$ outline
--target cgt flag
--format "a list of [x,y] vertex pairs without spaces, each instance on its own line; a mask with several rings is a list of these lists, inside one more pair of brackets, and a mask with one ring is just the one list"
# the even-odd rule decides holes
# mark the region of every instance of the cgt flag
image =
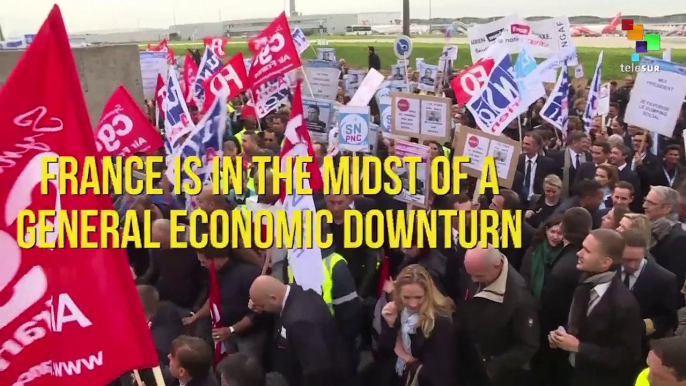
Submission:
[[[44,157],[73,157],[82,165],[86,157],[97,155],[85,102],[77,70],[59,7],[55,5],[33,42],[21,58],[0,91],[0,127],[4,128],[0,142],[0,220],[0,249],[3,253],[0,271],[0,338],[3,348],[0,358],[0,385],[62,386],[81,385],[105,385],[129,370],[158,366],[158,359],[123,249],[88,248],[66,244],[65,248],[20,248],[19,241],[29,234],[18,234],[18,220],[23,209],[35,214],[40,210],[113,210],[110,196],[94,194],[90,188],[83,194],[59,194],[60,179],[42,176]],[[103,234],[99,216],[93,223],[89,241],[99,243]],[[46,240],[53,241],[63,237],[57,231],[48,230]],[[43,177],[50,188],[48,194],[39,194]],[[54,162],[46,168],[55,175],[60,171]],[[84,178],[84,168],[76,168],[76,180]],[[38,230],[28,223],[29,232]],[[70,192],[72,185],[60,186]]]
[[162,138],[157,130],[153,127],[148,119],[124,86],[120,86],[114,92],[105,106],[102,116],[95,131],[95,141],[98,154],[105,156],[121,156],[125,157],[140,152],[145,153],[149,155],[163,146]]
[[251,83],[251,87],[254,93],[265,83],[281,75],[284,75],[293,70],[301,66],[301,60],[292,37],[291,31],[284,11],[268,26],[256,37],[249,41],[249,47],[252,52],[254,57],[250,69],[249,76]]

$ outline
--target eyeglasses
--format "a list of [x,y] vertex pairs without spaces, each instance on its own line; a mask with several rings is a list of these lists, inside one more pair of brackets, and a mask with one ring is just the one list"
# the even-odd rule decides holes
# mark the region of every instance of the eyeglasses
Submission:
[[645,203],[650,206],[656,206],[661,204],[657,203],[656,203],[646,198],[644,198],[644,203]]

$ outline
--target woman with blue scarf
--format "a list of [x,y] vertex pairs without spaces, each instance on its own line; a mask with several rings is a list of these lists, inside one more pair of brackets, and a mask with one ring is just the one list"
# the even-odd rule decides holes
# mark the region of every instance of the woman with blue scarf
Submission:
[[452,318],[453,304],[451,300],[443,296],[435,287],[427,270],[416,264],[405,267],[399,274],[394,284],[393,299],[382,309],[381,332],[378,342],[381,359],[386,365],[381,367],[377,386],[401,386],[405,385],[424,386],[456,386],[456,345]]

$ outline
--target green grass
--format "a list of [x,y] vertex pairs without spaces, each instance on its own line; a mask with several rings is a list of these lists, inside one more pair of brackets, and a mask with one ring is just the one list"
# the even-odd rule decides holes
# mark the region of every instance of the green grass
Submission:
[[[591,77],[597,62],[599,53],[604,50],[604,57],[602,69],[602,80],[621,80],[627,75],[620,70],[620,64],[631,64],[630,56],[634,51],[630,48],[600,48],[578,47],[579,62],[584,66],[584,73],[587,78]],[[393,49],[392,43],[372,42],[368,43],[364,42],[348,43],[342,42],[332,42],[328,47],[336,48],[336,59],[345,59],[348,66],[354,69],[360,68],[364,69],[368,68],[366,47],[373,44],[381,60],[382,69],[390,71],[390,66],[397,62]],[[414,45],[409,64],[414,68],[415,58],[424,58],[425,62],[437,64],[442,51],[443,44],[419,43]],[[460,44],[458,58],[455,68],[460,70],[463,66],[472,64],[469,46],[465,44]],[[253,56],[247,47],[247,43],[239,43],[237,44],[228,44],[226,50],[229,57],[240,51],[247,57]],[[186,48],[202,48],[202,43],[178,44],[173,45],[177,55],[182,55]],[[676,50],[672,49],[672,61],[680,63],[686,63],[686,49]],[[302,58],[316,58],[314,49],[308,49],[302,54]],[[657,52],[651,55],[661,59],[662,52]],[[316,49],[316,41],[311,41],[312,47]],[[517,55],[512,55],[514,61]],[[570,68],[571,76],[573,72]]]

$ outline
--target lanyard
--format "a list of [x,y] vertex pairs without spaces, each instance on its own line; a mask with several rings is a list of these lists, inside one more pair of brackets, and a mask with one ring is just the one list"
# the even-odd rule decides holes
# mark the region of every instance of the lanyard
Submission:
[[670,178],[669,174],[666,169],[663,168],[663,171],[668,182],[668,186],[671,188],[677,176],[677,172],[675,169],[674,176]]

